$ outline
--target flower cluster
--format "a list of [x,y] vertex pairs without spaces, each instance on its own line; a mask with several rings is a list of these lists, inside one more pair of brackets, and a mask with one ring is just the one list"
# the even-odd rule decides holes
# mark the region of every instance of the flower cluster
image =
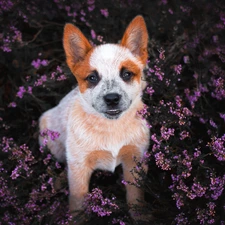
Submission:
[[106,216],[110,216],[112,213],[114,211],[118,209],[119,209],[119,207],[115,202],[115,198],[114,196],[111,200],[108,198],[104,198],[103,195],[102,190],[98,189],[99,188],[94,188],[91,193],[87,194],[86,199],[85,197],[84,207],[87,209],[85,210],[87,214],[95,213],[98,216],[102,217]]

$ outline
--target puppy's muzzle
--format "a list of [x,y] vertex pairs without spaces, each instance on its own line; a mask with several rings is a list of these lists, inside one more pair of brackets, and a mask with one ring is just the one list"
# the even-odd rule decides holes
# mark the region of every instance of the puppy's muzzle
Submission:
[[121,110],[119,108],[119,104],[121,97],[122,96],[116,93],[111,93],[109,94],[108,94],[104,96],[104,100],[107,106],[106,114],[107,112],[107,114],[112,116],[117,115],[121,113]]

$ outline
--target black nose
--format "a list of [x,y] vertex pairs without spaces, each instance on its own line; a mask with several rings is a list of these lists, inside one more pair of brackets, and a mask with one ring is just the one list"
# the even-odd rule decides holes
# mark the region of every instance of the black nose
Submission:
[[111,93],[104,96],[105,103],[106,101],[107,106],[114,106],[118,105],[120,99],[120,95],[116,93]]

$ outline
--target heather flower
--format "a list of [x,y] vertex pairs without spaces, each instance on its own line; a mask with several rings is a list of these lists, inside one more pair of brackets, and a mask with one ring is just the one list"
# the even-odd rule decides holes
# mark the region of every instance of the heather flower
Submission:
[[175,135],[174,134],[175,129],[173,128],[169,128],[162,126],[160,130],[161,131],[161,135],[162,139],[167,140],[169,140],[170,137]]
[[[19,89],[19,90],[16,95],[17,97],[22,98],[23,98],[23,97],[25,93],[32,94],[32,87],[30,86],[27,87],[27,91],[24,86],[20,86]],[[16,107],[16,103],[11,103],[10,107]]]
[[43,83],[47,81],[47,76],[46,75],[42,75],[39,79],[38,78],[36,82],[35,80],[34,86],[39,86],[43,85]]
[[20,86],[19,89],[19,91],[18,91],[16,96],[20,98],[23,98],[23,96],[26,91],[24,87],[25,86]]
[[223,135],[223,136],[219,138],[215,137],[212,138],[212,142],[208,145],[211,147],[212,151],[216,158],[220,161],[225,161],[225,146],[224,148],[225,135]]
[[191,63],[190,62],[190,60],[189,55],[188,57],[187,55],[183,57],[183,60],[185,64]]
[[3,12],[6,12],[11,10],[14,5],[14,3],[12,1],[8,0],[3,0],[1,1],[0,2],[0,14],[3,14]]
[[146,93],[150,95],[151,97],[155,91],[154,91],[153,87],[147,87],[146,89]]
[[11,108],[15,108],[17,106],[16,102],[12,102],[10,103],[9,103],[8,107]]
[[179,214],[175,217],[175,222],[176,220],[177,225],[184,225],[189,224],[188,219],[183,212]]
[[33,60],[31,64],[35,69],[38,69],[42,66],[47,66],[49,63],[49,61],[47,60],[35,59],[37,60]]
[[165,50],[161,49],[159,51],[160,55],[159,53],[159,57],[161,60],[165,60]]
[[185,205],[184,204],[183,196],[178,193],[174,193],[172,196],[175,201],[176,201],[176,205],[178,209],[182,209],[180,208]]
[[154,74],[160,81],[162,81],[164,77],[164,71],[163,73],[161,69],[158,65],[154,65],[154,66],[153,70],[151,67],[149,70],[150,74]]
[[94,30],[92,28],[91,31],[91,35],[92,39],[96,39],[96,34]]
[[142,109],[138,111],[137,110],[137,115],[143,118],[143,119],[147,117],[146,116],[150,113],[148,113],[148,106],[145,104],[144,104]]
[[87,214],[94,213],[101,217],[108,216],[109,216],[113,213],[112,212],[120,208],[117,206],[119,205],[115,204],[115,198],[114,196],[111,200],[107,198],[105,198],[101,195],[103,194],[101,190],[97,188],[94,188],[91,193],[87,194],[87,195],[85,199],[84,205],[86,209],[85,211]]
[[100,9],[101,14],[105,17],[107,18],[109,14],[108,11],[108,9]]
[[124,223],[121,219],[115,218],[113,218],[112,223],[113,224],[126,225],[125,222]]
[[222,118],[224,121],[225,123],[225,114],[221,113],[219,113],[221,119]]
[[174,68],[174,70],[177,75],[181,74],[182,69],[182,65],[180,64],[178,65],[174,65],[173,70]]
[[211,174],[209,189],[211,192],[211,197],[213,200],[217,200],[221,195],[223,192],[225,184],[225,175],[222,177],[216,177],[212,175]]
[[58,138],[59,138],[60,135],[61,134],[56,131],[54,131],[47,129],[43,129],[45,130],[40,131],[40,136],[43,137],[44,137],[43,146],[46,146],[48,141],[48,137],[49,138],[53,141]]
[[169,164],[171,164],[171,160],[166,158],[165,159],[165,154],[161,152],[159,152],[154,155],[156,163],[156,165],[162,169],[163,170],[169,170],[171,169],[171,165]]
[[216,204],[213,202],[209,202],[205,205],[208,207],[202,209],[200,208],[196,208],[197,219],[198,219],[200,224],[214,224],[215,220],[214,218],[215,216],[215,210]]
[[180,140],[184,140],[186,138],[190,136],[188,131],[182,131],[180,134]]

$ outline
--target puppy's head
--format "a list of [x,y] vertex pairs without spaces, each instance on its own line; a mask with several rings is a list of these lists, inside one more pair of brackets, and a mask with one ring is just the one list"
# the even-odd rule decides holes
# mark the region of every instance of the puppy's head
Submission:
[[141,16],[137,16],[131,21],[124,34],[120,44],[104,44],[93,48],[89,42],[78,28],[71,24],[66,24],[64,31],[63,43],[66,55],[67,63],[70,69],[77,79],[81,96],[85,103],[83,106],[90,112],[100,114],[109,119],[117,119],[134,103],[140,99],[141,93],[144,87],[143,72],[148,57],[147,50],[147,46],[148,36],[146,26],[144,20]]

